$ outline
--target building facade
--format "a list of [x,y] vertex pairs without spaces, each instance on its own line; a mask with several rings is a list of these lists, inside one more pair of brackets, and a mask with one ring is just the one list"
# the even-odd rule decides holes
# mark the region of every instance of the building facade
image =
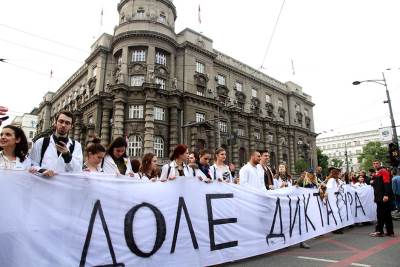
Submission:
[[126,136],[129,141],[128,153],[132,157],[139,157],[148,152],[154,152],[160,159],[160,163],[165,162],[176,144],[185,143],[193,150],[205,148],[212,150],[222,146],[227,150],[228,160],[239,166],[247,162],[249,152],[255,149],[268,149],[271,153],[272,165],[276,166],[280,162],[286,162],[293,172],[295,161],[302,158],[316,166],[315,137],[313,119],[313,104],[310,96],[304,93],[299,85],[291,82],[283,83],[248,66],[214,49],[212,40],[190,29],[175,33],[176,9],[171,0],[121,0],[118,6],[120,20],[112,35],[104,34],[93,44],[91,52],[83,66],[54,93],[47,92],[38,110],[39,119],[38,132],[43,133],[49,129],[56,113],[63,108],[74,112],[77,118],[73,131],[74,138],[84,143],[88,135],[94,134],[101,137],[102,143],[108,145],[116,136]]
[[15,117],[10,124],[21,128],[24,132],[27,138],[29,147],[30,149],[32,146],[33,139],[37,129],[37,126],[38,116],[32,114],[24,113],[23,115]]
[[392,142],[391,135],[386,136],[385,133],[390,132],[390,127],[385,129],[381,129],[359,132],[333,136],[327,137],[318,137],[316,143],[318,148],[322,150],[323,154],[327,155],[329,158],[329,163],[332,164],[332,159],[337,159],[343,161],[342,170],[346,172],[346,152],[349,166],[349,171],[359,171],[361,162],[358,161],[358,157],[362,152],[365,145],[370,142],[374,142],[378,141],[386,146]]

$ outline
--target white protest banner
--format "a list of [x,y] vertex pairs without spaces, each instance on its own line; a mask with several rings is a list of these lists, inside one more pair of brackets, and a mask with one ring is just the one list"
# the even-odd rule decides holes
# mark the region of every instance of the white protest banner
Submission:
[[238,185],[219,183],[206,184],[194,178],[180,177],[176,181],[160,182],[144,182],[120,177],[88,174],[60,174],[48,180],[26,172],[10,171],[0,171],[0,266],[15,267],[38,266],[42,267],[67,266],[206,266],[231,261],[262,254],[288,246],[354,223],[374,220],[376,215],[372,188],[368,186],[355,189],[345,185],[338,193],[328,192],[328,201],[322,201],[315,190],[303,189],[295,187],[267,192],[258,191]]

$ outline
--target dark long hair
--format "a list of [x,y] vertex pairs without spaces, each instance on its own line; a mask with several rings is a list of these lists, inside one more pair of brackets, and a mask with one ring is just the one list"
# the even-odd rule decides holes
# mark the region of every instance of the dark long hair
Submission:
[[[8,128],[12,130],[13,130],[14,134],[16,139],[20,138],[20,142],[15,144],[17,145],[16,146],[14,150],[15,156],[19,158],[20,162],[22,162],[26,159],[28,152],[29,148],[28,147],[28,142],[26,136],[24,132],[21,128],[11,125],[6,125],[8,126],[4,126],[3,129]],[[2,150],[1,147],[0,150]]]
[[127,143],[126,140],[122,137],[117,137],[117,138],[113,140],[113,141],[108,148],[106,153],[111,156],[113,157],[113,152],[114,148],[124,147],[126,148],[124,153],[123,157],[127,157],[126,151],[127,147]]
[[170,158],[171,161],[175,160],[177,158],[181,155],[185,153],[187,151],[188,147],[184,144],[178,144],[175,148]]

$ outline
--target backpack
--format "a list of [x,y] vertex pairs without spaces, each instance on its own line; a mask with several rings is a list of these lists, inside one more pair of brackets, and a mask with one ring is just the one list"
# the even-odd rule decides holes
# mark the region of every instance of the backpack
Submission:
[[[49,145],[51,136],[47,136],[46,138],[45,136],[42,145],[40,159],[39,166],[43,165],[42,164],[43,158],[46,151]],[[69,148],[69,150],[71,154],[72,155],[74,151],[75,145],[75,141],[76,140],[72,139],[72,144]]]

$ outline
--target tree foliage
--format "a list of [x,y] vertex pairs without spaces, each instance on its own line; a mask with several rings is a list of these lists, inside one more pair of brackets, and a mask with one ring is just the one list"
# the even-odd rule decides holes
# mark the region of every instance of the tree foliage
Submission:
[[309,163],[307,163],[304,159],[300,159],[295,162],[295,171],[298,175],[299,174],[304,171],[308,169],[310,167]]
[[342,161],[344,160],[336,159],[332,159],[332,163],[333,167],[340,168],[342,167],[344,162]]
[[327,174],[328,164],[328,156],[323,154],[321,149],[317,148],[317,154],[318,166],[322,167],[322,172],[324,176]]
[[364,144],[362,153],[358,156],[358,161],[361,162],[361,169],[366,170],[372,168],[372,162],[375,160],[380,160],[384,166],[385,165],[387,164],[387,158],[388,148],[384,146],[382,146],[382,143],[378,141],[370,141],[365,146]]

